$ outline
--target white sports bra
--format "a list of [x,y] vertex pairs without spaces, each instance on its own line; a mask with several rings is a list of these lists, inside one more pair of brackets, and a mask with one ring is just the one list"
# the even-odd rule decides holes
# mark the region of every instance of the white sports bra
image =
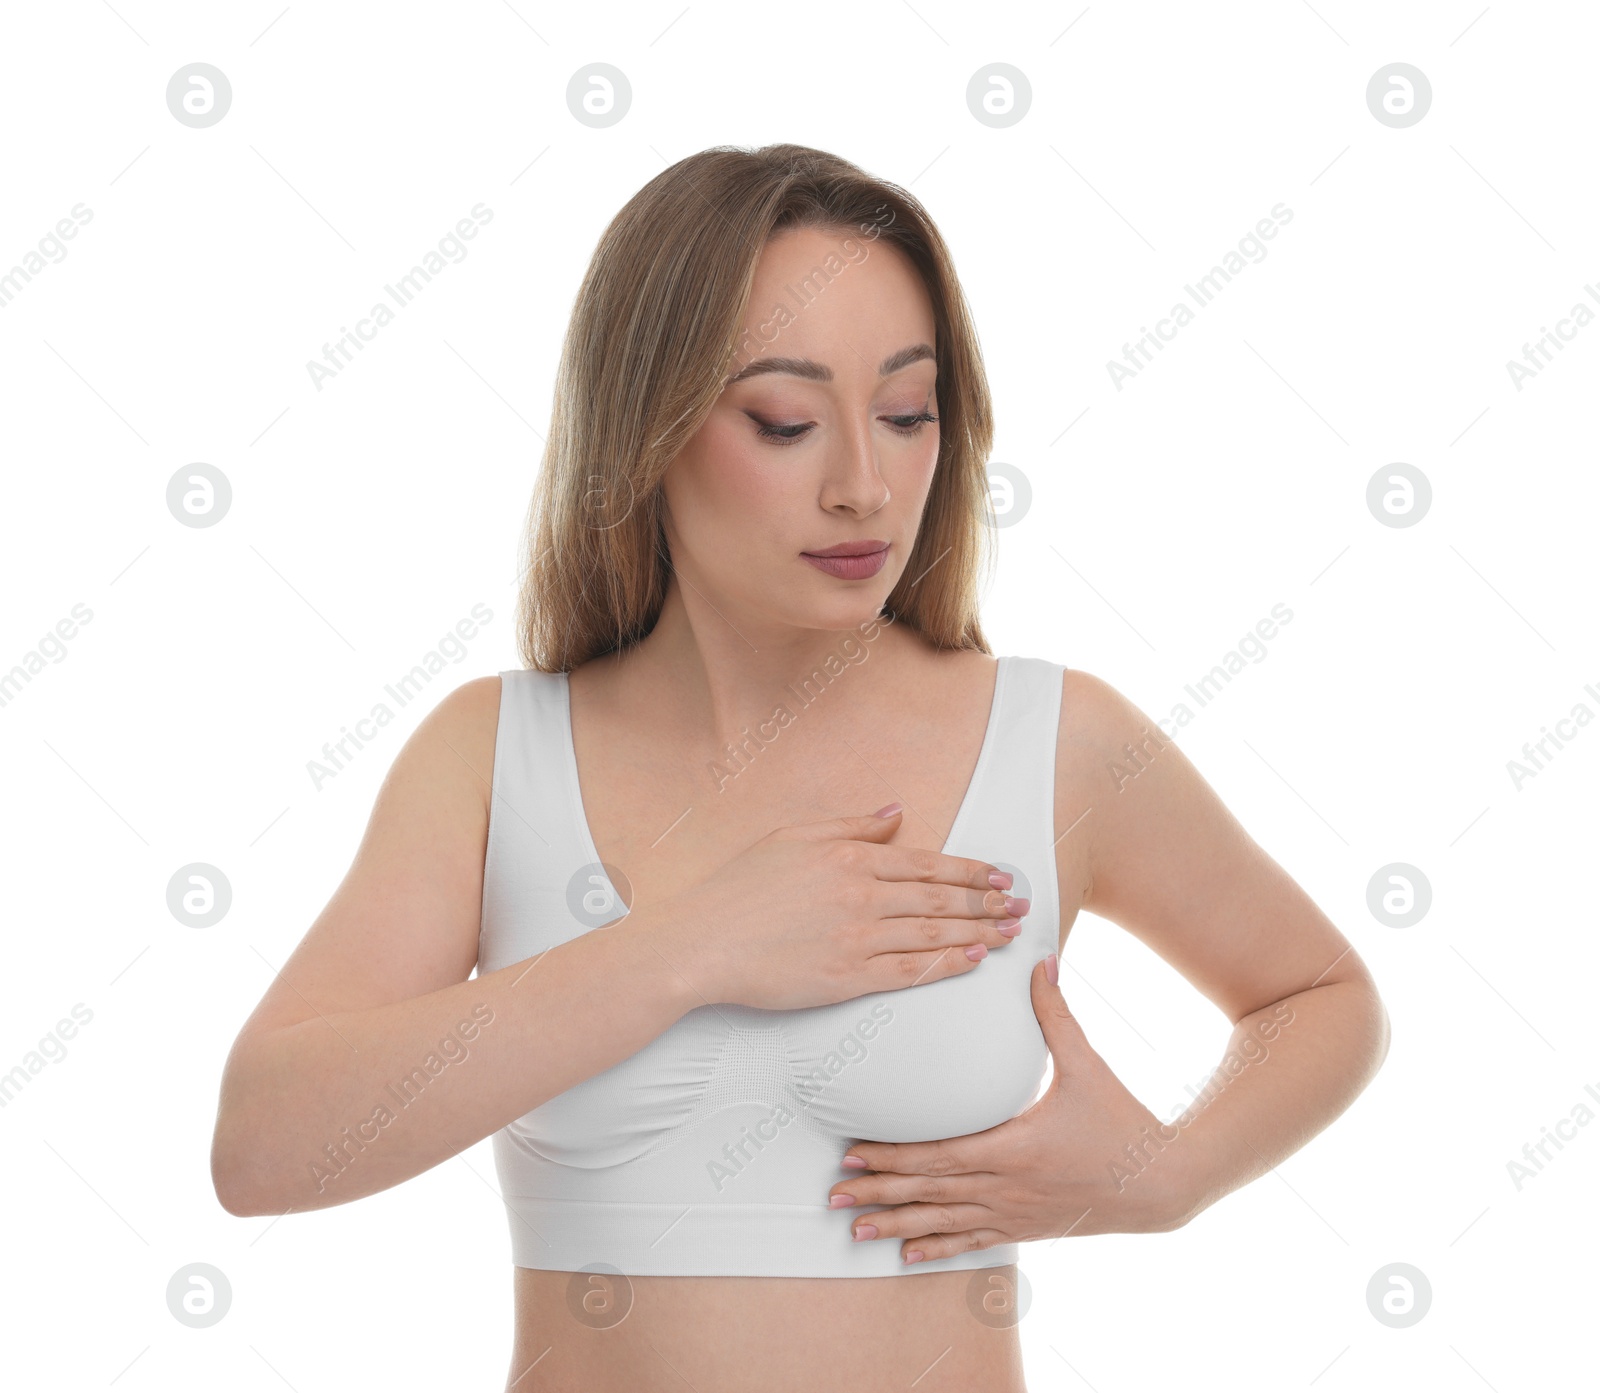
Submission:
[[[828,1190],[851,1174],[839,1165],[853,1140],[931,1141],[982,1131],[1021,1113],[1036,1096],[1049,1055],[1031,1005],[1029,979],[1034,963],[1058,947],[1059,899],[1053,844],[1054,767],[1063,667],[1041,659],[1002,655],[980,754],[944,852],[988,861],[1015,876],[1011,893],[1032,901],[1018,936],[965,974],[821,1007],[783,1011],[723,1003],[695,1007],[638,1052],[550,1099],[494,1134],[492,1143],[517,1266],[564,1271],[615,1270],[630,1275],[874,1277],[1014,1264],[1016,1243],[906,1265],[897,1238],[854,1242],[851,1226],[881,1204],[829,1210]],[[598,856],[584,813],[572,737],[567,674],[515,669],[502,672],[478,959],[479,974],[493,972],[614,921],[626,910]]]

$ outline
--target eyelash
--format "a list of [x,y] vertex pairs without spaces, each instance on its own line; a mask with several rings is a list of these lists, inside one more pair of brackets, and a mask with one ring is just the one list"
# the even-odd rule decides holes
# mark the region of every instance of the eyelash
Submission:
[[[891,422],[891,428],[904,436],[910,437],[919,434],[924,424],[937,423],[938,417],[928,411],[885,418]],[[757,434],[771,443],[782,446],[796,443],[803,438],[803,434],[783,435],[781,431],[809,429],[809,426],[791,425],[768,426],[758,425]],[[901,426],[892,423],[903,420],[913,422],[908,426]]]

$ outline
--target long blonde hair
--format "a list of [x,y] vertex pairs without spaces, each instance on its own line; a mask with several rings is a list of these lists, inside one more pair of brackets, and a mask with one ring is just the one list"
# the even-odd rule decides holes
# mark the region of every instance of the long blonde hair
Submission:
[[720,145],[687,157],[655,176],[616,214],[597,244],[572,310],[555,385],[550,433],[528,512],[516,620],[522,659],[528,667],[563,672],[643,639],[657,622],[672,567],[661,519],[659,479],[711,410],[747,335],[741,333],[758,259],[772,234],[794,227],[842,228],[889,241],[908,257],[927,287],[935,319],[940,452],[913,553],[883,612],[918,631],[937,648],[989,651],[977,614],[979,564],[993,564],[991,499],[985,468],[993,442],[992,405],[976,332],[947,247],[926,211],[909,192],[827,152],[785,142],[752,150]]

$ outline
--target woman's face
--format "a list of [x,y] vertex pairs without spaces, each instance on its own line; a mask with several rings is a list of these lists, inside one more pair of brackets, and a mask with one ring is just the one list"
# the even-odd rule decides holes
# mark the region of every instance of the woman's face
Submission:
[[[751,622],[838,631],[875,618],[907,566],[938,456],[934,315],[928,293],[908,258],[884,239],[860,236],[848,229],[787,229],[770,240],[758,264],[741,342],[719,401],[664,475],[667,538],[675,571],[730,619],[735,611]],[[806,557],[846,542],[888,547],[855,573],[831,573]]]

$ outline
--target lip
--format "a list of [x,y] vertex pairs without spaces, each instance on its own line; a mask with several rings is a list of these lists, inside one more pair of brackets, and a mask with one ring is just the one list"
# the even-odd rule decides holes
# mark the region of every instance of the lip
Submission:
[[803,555],[818,557],[860,556],[884,550],[889,546],[889,542],[875,539],[840,543],[828,548],[804,552]]
[[869,540],[865,541],[842,543],[818,552],[802,552],[802,557],[816,568],[841,579],[860,580],[876,575],[886,562],[890,543],[882,541]]

